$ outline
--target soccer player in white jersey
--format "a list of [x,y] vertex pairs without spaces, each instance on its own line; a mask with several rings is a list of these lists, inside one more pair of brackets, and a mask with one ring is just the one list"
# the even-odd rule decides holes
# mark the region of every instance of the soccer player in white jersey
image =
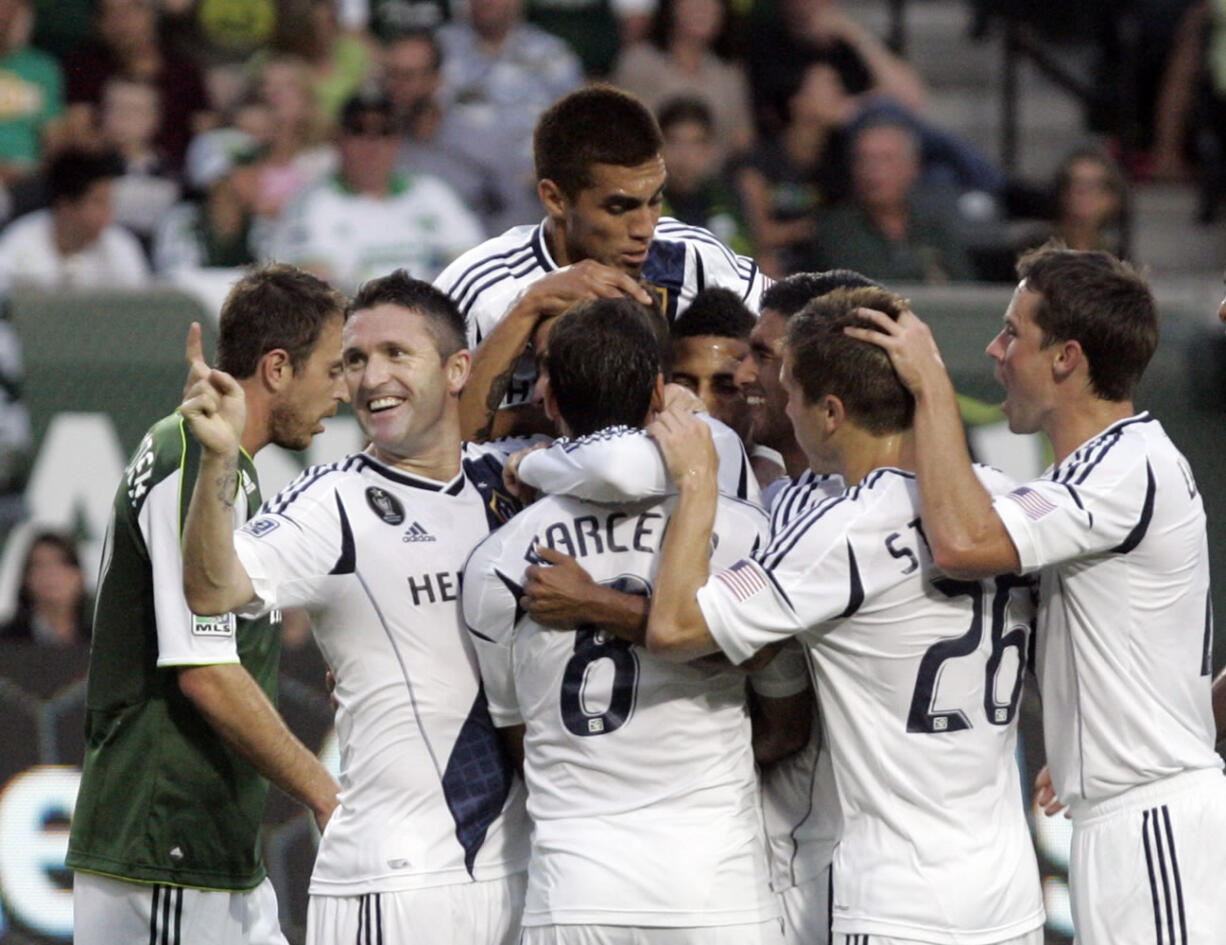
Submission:
[[[1031,616],[1030,590],[1013,577],[960,583],[940,576],[926,547],[912,462],[912,400],[880,350],[843,335],[861,304],[898,314],[906,303],[888,292],[844,289],[815,300],[789,322],[782,378],[796,435],[815,469],[835,468],[850,488],[792,519],[763,550],[728,570],[710,573],[704,549],[711,533],[714,493],[708,438],[684,414],[664,414],[652,427],[681,493],[665,541],[648,623],[649,651],[686,658],[721,650],[736,662],[774,641],[798,636],[808,649],[821,701],[844,823],[833,864],[833,933],[839,945],[928,942],[952,945],[1041,942],[1044,915],[1035,856],[1027,828],[1016,761],[1016,718]],[[1000,474],[981,468],[977,472],[994,492],[1010,487]]]
[[[534,156],[539,195],[547,217],[538,225],[515,227],[462,255],[440,275],[435,284],[452,296],[469,323],[469,342],[475,348],[472,380],[463,398],[465,433],[480,439],[522,428],[531,418],[522,415],[531,397],[533,374],[531,357],[523,356],[539,318],[559,314],[583,299],[625,296],[647,303],[655,296],[670,324],[705,287],[728,287],[756,314],[761,293],[769,282],[752,259],[735,254],[708,231],[660,216],[665,178],[661,134],[653,114],[636,98],[609,86],[595,85],[566,95],[543,113],[534,132]],[[499,404],[516,410],[498,411]]]
[[[676,496],[611,507],[555,493],[542,498],[477,547],[465,568],[464,616],[473,635],[495,723],[521,737],[533,833],[524,921],[524,945],[671,943],[746,945],[781,942],[779,921],[768,884],[742,671],[722,660],[685,665],[659,660],[634,643],[589,624],[566,633],[541,627],[519,607],[524,575],[538,545],[563,549],[579,559],[596,580],[623,591],[650,596],[658,550]],[[639,426],[659,410],[664,399],[659,347],[640,305],[630,300],[600,300],[580,305],[556,322],[549,339],[547,408],[578,443],[624,426]],[[765,536],[766,518],[757,507],[722,496],[716,518],[714,559],[730,564],[756,547]],[[803,664],[790,682],[803,689],[806,682]]]
[[471,547],[515,510],[501,490],[501,460],[484,449],[461,445],[457,401],[469,368],[463,320],[446,295],[400,271],[364,284],[351,304],[343,332],[342,359],[351,402],[371,446],[335,464],[313,467],[273,499],[240,531],[233,533],[213,485],[232,476],[242,399],[228,377],[216,372],[192,391],[182,410],[205,449],[185,531],[184,579],[189,601],[199,613],[290,606],[307,608],[319,647],[333,674],[342,765],[340,804],[322,836],[310,886],[307,941],[312,945],[352,942],[445,942],[504,945],[517,941],[528,848],[522,786],[491,723],[472,650],[459,611],[460,571]]
[[1226,782],[1215,746],[1210,690],[1212,628],[1205,516],[1193,474],[1156,419],[1133,407],[1133,392],[1158,342],[1158,317],[1150,290],[1137,272],[1107,254],[1045,247],[1019,261],[1020,282],[1004,317],[1004,327],[987,349],[1006,392],[1004,410],[1014,433],[1044,432],[1052,443],[1056,462],[1040,477],[1003,496],[990,496],[971,474],[952,387],[926,325],[909,312],[896,322],[873,315],[880,330],[869,338],[885,348],[916,400],[917,466],[925,527],[939,566],[959,576],[1011,571],[1040,575],[1037,672],[1043,703],[1048,765],[1055,793],[1074,818],[1070,877],[1074,926],[1082,945],[1221,941],[1226,929],[1226,899],[1219,888],[1226,869]]

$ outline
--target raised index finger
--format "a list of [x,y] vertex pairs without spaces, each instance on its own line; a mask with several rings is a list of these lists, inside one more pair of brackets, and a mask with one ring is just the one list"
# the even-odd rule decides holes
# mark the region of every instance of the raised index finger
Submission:
[[202,341],[202,331],[200,323],[194,321],[190,324],[187,337],[185,354],[188,365],[193,367],[199,364],[205,364]]

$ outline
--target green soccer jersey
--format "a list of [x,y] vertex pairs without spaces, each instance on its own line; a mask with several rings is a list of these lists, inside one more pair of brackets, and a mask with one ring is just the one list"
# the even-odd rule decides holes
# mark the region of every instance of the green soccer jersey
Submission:
[[[200,448],[177,413],[153,425],[136,450],[117,491],[100,574],[87,685],[86,744],[82,780],[72,823],[67,866],[129,880],[238,891],[256,886],[265,878],[259,831],[269,785],[248,762],[228,747],[178,687],[177,670],[182,666],[240,662],[270,698],[274,700],[280,648],[278,629],[269,618],[193,617],[182,592],[181,532],[198,467]],[[261,501],[254,466],[244,453],[240,461],[240,494],[235,504],[236,527],[255,513]]]

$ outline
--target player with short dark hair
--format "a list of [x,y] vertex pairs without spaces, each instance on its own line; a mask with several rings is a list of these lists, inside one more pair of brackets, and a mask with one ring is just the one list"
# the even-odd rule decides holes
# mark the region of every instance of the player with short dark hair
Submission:
[[[927,548],[920,519],[906,406],[909,396],[882,353],[843,336],[846,324],[869,325],[858,313],[868,303],[902,311],[904,300],[870,289],[838,290],[811,303],[789,323],[782,372],[790,419],[813,469],[837,472],[849,488],[773,526],[769,545],[722,571],[709,568],[707,555],[715,493],[709,438],[688,414],[666,413],[651,427],[681,494],[665,538],[648,621],[648,651],[686,659],[721,650],[736,663],[771,643],[796,637],[807,647],[822,710],[842,814],[841,834],[834,852],[832,925],[837,941],[1042,943],[1044,913],[1035,856],[1026,821],[1015,758],[1016,722],[1032,611],[1029,588],[1018,580],[949,581],[940,575]],[[866,381],[820,373],[849,354],[849,343],[865,349],[855,354]],[[975,474],[996,493],[1012,486],[999,473],[980,466]],[[892,382],[896,396],[880,396]]]
[[[545,482],[546,495],[477,547],[465,568],[464,613],[476,647],[494,722],[522,743],[534,833],[522,940],[527,944],[596,942],[779,943],[780,932],[768,886],[745,701],[745,676],[725,662],[681,667],[653,658],[641,648],[643,625],[612,631],[589,622],[562,632],[546,628],[525,608],[524,585],[547,549],[574,557],[604,589],[642,596],[650,592],[658,549],[675,497],[655,496],[630,505],[588,502]],[[549,337],[545,406],[579,450],[590,440],[620,441],[624,423],[639,427],[661,409],[664,396],[658,346],[636,303],[621,298],[583,302],[557,320]],[[719,503],[715,557],[727,563],[754,547],[766,524],[761,511],[724,496]],[[803,663],[790,682],[802,690],[806,683]],[[678,856],[690,866],[685,874],[677,869]]]
[[1131,393],[1156,345],[1159,319],[1152,293],[1134,269],[1104,252],[1078,252],[1051,244],[1023,258],[1003,328],[987,349],[1006,392],[1003,408],[1013,433],[1046,433],[1056,460],[1043,475],[1002,495],[988,495],[971,475],[953,388],[927,326],[909,312],[896,321],[872,313],[874,330],[855,334],[884,347],[916,401],[917,468],[924,527],[938,566],[960,577],[999,572],[1037,573],[1040,587],[1036,670],[1043,701],[1049,779],[1035,795],[1043,807],[1068,806],[1073,820],[1071,883],[1073,922],[1084,945],[1214,940],[1226,926],[1226,907],[1217,880],[1226,873],[1226,780],[1216,751],[1210,689],[1212,627],[1205,513],[1192,471],[1155,418],[1135,411]]
[[[445,294],[398,271],[362,286],[343,327],[342,363],[353,409],[371,445],[337,463],[308,469],[238,532],[232,532],[217,496],[202,485],[192,497],[184,532],[184,582],[193,606],[206,613],[230,609],[259,613],[288,605],[306,608],[318,646],[335,677],[337,729],[345,762],[345,790],[319,848],[311,879],[306,941],[312,945],[360,941],[508,944],[517,940],[528,849],[522,787],[491,725],[470,642],[459,615],[460,571],[471,548],[518,507],[502,490],[502,459],[490,450],[461,444],[457,400],[468,374],[469,352],[460,346],[462,319]],[[182,411],[203,445],[200,483],[223,481],[233,466],[242,396],[225,375],[215,371],[188,392]]]
[[516,227],[461,256],[434,283],[451,296],[469,320],[469,342],[475,349],[473,377],[462,401],[465,433],[481,439],[532,423],[523,410],[498,412],[500,406],[522,408],[530,401],[534,375],[531,358],[524,355],[540,317],[559,314],[583,299],[625,296],[649,305],[655,298],[670,325],[704,287],[729,287],[753,311],[767,282],[751,259],[733,253],[708,231],[659,217],[665,176],[659,128],[649,110],[636,98],[609,86],[597,85],[574,92],[555,103],[538,122],[535,143],[539,195],[547,217],[540,225]]
[[[291,734],[274,707],[280,639],[279,613],[244,620],[220,609],[217,616],[195,616],[184,599],[179,538],[202,447],[178,412],[156,423],[141,441],[117,490],[98,589],[86,700],[86,751],[66,863],[74,871],[75,937],[83,945],[170,940],[172,932],[208,929],[209,940],[226,945],[283,945],[275,894],[261,859],[260,827],[270,780],[310,809],[322,829],[337,803],[338,786],[311,752]],[[344,300],[322,281],[287,266],[269,266],[240,278],[222,307],[218,348],[238,373],[233,384],[247,395],[245,419],[239,416],[226,487],[209,478],[205,486],[218,500],[220,527],[228,532],[256,513],[261,501],[252,457],[268,443],[303,450],[346,395],[341,381],[340,344]],[[209,376],[200,349],[199,325],[188,335],[189,385]]]
[[691,305],[672,326],[673,367],[671,381],[690,390],[701,400],[712,415],[736,431],[752,455],[749,406],[735,377],[741,362],[749,353],[748,339],[757,319],[733,291],[720,288],[710,288],[699,293]]

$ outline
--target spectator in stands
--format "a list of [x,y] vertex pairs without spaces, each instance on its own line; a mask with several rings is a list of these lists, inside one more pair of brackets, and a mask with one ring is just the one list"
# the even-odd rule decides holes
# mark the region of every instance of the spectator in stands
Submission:
[[763,137],[738,165],[736,180],[738,195],[753,236],[756,257],[763,271],[776,278],[814,268],[813,261],[818,209],[831,205],[846,189],[841,128],[853,115],[855,106],[831,64],[816,61],[803,70],[782,111],[786,123],[778,133]]
[[667,170],[662,215],[674,217],[685,223],[709,229],[727,245],[740,254],[749,255],[752,247],[738,204],[721,171],[711,112],[703,101],[689,96],[664,101],[657,116],[664,142],[662,152]]
[[[427,30],[415,29],[388,42],[383,54],[382,87],[391,104],[402,141],[398,169],[405,173],[427,173],[445,180],[480,218],[487,233],[499,232],[514,223],[534,219],[539,207],[523,187],[505,194],[500,191],[499,139],[489,131],[466,120],[462,112],[444,108],[440,99],[442,53],[435,35]],[[521,206],[513,212],[514,220],[504,223],[509,205],[518,197]]]
[[117,75],[154,84],[160,90],[163,109],[157,141],[162,153],[175,169],[181,166],[191,135],[209,123],[208,100],[200,71],[188,60],[171,60],[161,45],[154,0],[98,0],[96,22],[98,40],[74,52],[64,62],[69,126],[78,146],[88,146],[96,141],[103,90],[107,79]]
[[270,225],[279,219],[284,208],[295,196],[336,169],[336,152],[329,145],[329,123],[319,110],[312,88],[309,66],[301,58],[285,55],[268,59],[256,75],[255,87],[258,100],[266,110],[265,147],[259,161],[256,210],[259,216]]
[[131,233],[112,222],[112,186],[121,169],[114,154],[97,154],[68,148],[51,160],[47,173],[51,204],[50,209],[35,211],[11,222],[0,236],[0,291],[18,287],[91,289],[132,288],[145,285],[149,280],[149,268],[139,243]]
[[259,170],[254,161],[255,140],[239,131],[225,139],[218,135],[212,139],[213,149],[207,161],[202,158],[194,168],[189,156],[190,183],[201,194],[200,199],[181,202],[168,211],[158,228],[153,245],[154,268],[159,274],[204,268],[235,268],[255,263],[261,254],[256,232],[256,208]]
[[211,109],[218,114],[228,113],[243,94],[248,62],[258,50],[268,46],[274,38],[278,17],[279,0],[246,0],[221,7],[213,0],[160,0],[167,47],[173,57],[192,61],[202,72]]
[[742,66],[720,57],[727,45],[724,33],[728,25],[726,0],[660,0],[648,42],[637,43],[623,51],[613,76],[613,83],[634,94],[656,111],[665,100],[682,95],[697,97],[706,103],[712,112],[721,157],[746,149],[754,137],[748,82]]
[[852,197],[819,217],[816,259],[818,268],[848,267],[880,281],[937,283],[972,279],[974,274],[956,223],[956,211],[935,194],[917,186],[920,172],[920,143],[914,131],[905,124],[885,120],[864,124],[850,141]]
[[402,266],[421,279],[432,280],[451,260],[482,241],[481,225],[446,182],[428,175],[405,176],[394,170],[399,153],[399,143],[389,101],[380,92],[356,96],[344,106],[338,143],[341,160],[339,174],[324,179],[303,193],[286,211],[272,239],[273,258],[308,269],[347,293],[355,291],[360,283]]
[[[357,37],[340,29],[334,0],[280,0],[275,34],[270,47],[271,55],[286,55],[298,57],[307,64],[315,105],[326,123],[331,124],[337,119],[344,104],[362,85],[374,68],[374,60],[368,45]],[[268,57],[268,53],[261,52],[252,61],[258,69]]]
[[0,639],[7,641],[28,642],[57,647],[87,644],[90,638],[90,604],[85,590],[84,577],[75,543],[68,536],[52,531],[39,531],[32,539],[23,565],[16,610],[13,619],[0,629]]
[[591,78],[606,78],[612,70],[620,50],[643,39],[647,34],[656,0],[526,0],[526,14],[529,21],[565,41],[579,55],[585,74]]
[[530,217],[505,221],[509,224],[536,222],[540,215],[532,157],[532,134],[537,119],[546,107],[582,84],[581,62],[564,41],[523,20],[523,0],[469,0],[467,20],[450,22],[439,30],[438,37],[443,53],[443,108],[457,110],[466,121],[500,140],[497,152],[504,180],[501,190],[521,195],[523,209]]
[[452,0],[340,0],[338,6],[342,27],[353,32],[364,32],[385,45],[402,35],[417,30],[436,30],[452,18]]
[[0,187],[6,188],[35,168],[43,154],[45,138],[63,112],[63,76],[58,62],[46,53],[29,45],[29,38],[33,25],[33,11],[30,0],[0,0]]
[[1126,241],[1128,209],[1128,186],[1122,171],[1110,157],[1095,148],[1083,148],[1074,151],[1062,161],[1055,175],[1053,184],[1054,226],[1029,243],[1026,248],[1034,248],[1054,235],[1071,249],[1082,250],[1105,250],[1120,258],[1127,257]]
[[828,62],[836,70],[845,89],[852,95],[871,93],[886,96],[912,113],[921,112],[927,100],[927,90],[919,73],[846,13],[835,0],[778,0],[778,16],[763,16],[751,32],[747,52],[750,77],[756,110],[764,116],[767,129],[774,130],[784,121],[777,108],[795,82],[794,77],[815,60]]
[[101,131],[104,145],[119,156],[123,172],[114,182],[113,198],[114,220],[136,234],[145,248],[149,247],[160,220],[181,195],[177,174],[173,174],[156,146],[156,135],[161,118],[160,92],[152,83],[113,76],[104,85],[101,115]]

